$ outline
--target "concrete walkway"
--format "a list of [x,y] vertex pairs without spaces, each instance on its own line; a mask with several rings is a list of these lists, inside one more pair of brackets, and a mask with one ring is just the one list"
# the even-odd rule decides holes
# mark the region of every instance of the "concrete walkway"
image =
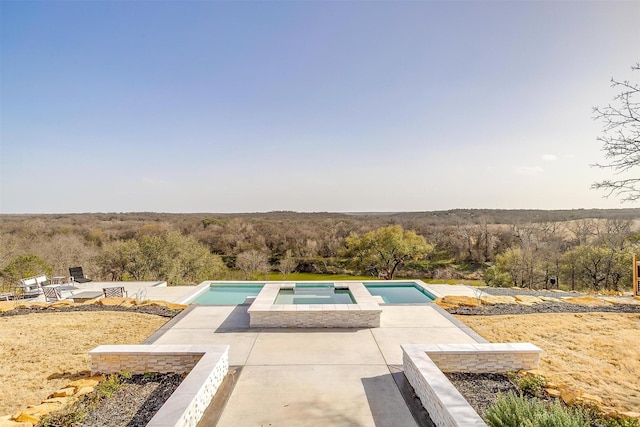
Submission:
[[[169,302],[179,302],[183,300],[196,289],[196,286],[173,286],[169,287],[165,281],[121,281],[119,282],[97,281],[82,283],[64,284],[60,286],[62,297],[70,298],[87,291],[93,291],[102,292],[102,288],[117,287],[124,287],[129,297],[144,300],[161,300]],[[44,296],[41,295],[33,301],[44,301]]]
[[230,344],[230,365],[243,366],[241,373],[218,422],[218,426],[325,426],[329,425],[384,426],[411,426],[416,424],[392,376],[402,362],[400,344],[415,343],[473,343],[477,340],[431,305],[417,306],[402,306],[384,305],[380,329],[249,329],[248,305],[240,306],[195,306],[184,315],[153,336],[148,343],[161,344]]

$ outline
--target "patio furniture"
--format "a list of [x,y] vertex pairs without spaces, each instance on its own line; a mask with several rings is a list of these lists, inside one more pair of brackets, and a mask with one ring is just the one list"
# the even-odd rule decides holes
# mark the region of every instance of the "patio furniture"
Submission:
[[91,282],[92,280],[88,278],[88,277],[84,275],[82,267],[71,267],[70,266],[69,271],[71,277],[71,281],[79,283],[82,283]]
[[20,279],[20,284],[16,286],[16,295],[23,297],[34,297],[39,295],[42,293],[42,289],[35,277],[31,277],[33,278]]
[[82,303],[90,301],[98,298],[103,296],[103,292],[98,290],[89,290],[87,291],[83,291],[78,293],[74,293],[72,296],[74,302],[77,303]]
[[42,274],[40,275],[35,277],[35,280],[38,286],[41,287],[46,286],[50,284],[50,282],[46,275]]
[[51,284],[64,284],[66,280],[66,276],[52,276],[50,280]]
[[103,288],[103,291],[105,298],[114,297],[121,297],[125,298],[127,297],[127,293],[124,287],[111,287],[107,288]]
[[42,287],[45,299],[45,302],[53,302],[70,299],[62,296],[60,292],[59,287],[54,285],[55,286],[46,286]]

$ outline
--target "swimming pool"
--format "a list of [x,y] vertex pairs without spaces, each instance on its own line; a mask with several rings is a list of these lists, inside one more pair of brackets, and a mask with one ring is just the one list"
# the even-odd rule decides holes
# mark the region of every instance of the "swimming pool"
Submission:
[[431,303],[435,298],[435,297],[419,286],[412,282],[402,283],[395,283],[393,284],[381,282],[379,283],[365,283],[365,286],[371,295],[381,297],[385,303],[394,304],[427,303]]
[[[358,304],[354,297],[346,287],[346,283],[337,283],[338,289],[335,289],[335,284],[331,282],[304,282],[290,283],[284,286],[277,298],[270,304]],[[244,304],[249,297],[256,297],[263,289],[265,282],[211,282],[194,300],[188,302],[204,305],[233,305]],[[415,282],[362,282],[370,295],[381,297],[384,303],[391,304],[422,304],[431,303],[435,297]]]
[[331,286],[324,286],[320,287],[307,284],[303,286],[296,285],[294,289],[281,289],[276,297],[275,304],[355,304],[355,300],[348,289],[336,289]]
[[265,284],[255,284],[249,285],[230,283],[231,284],[217,285],[213,285],[206,291],[195,299],[192,303],[207,305],[232,305],[243,304],[247,297],[254,297],[258,295]]

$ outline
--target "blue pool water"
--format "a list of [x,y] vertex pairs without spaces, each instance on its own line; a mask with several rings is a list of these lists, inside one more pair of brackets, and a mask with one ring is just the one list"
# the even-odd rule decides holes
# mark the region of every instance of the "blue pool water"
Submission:
[[253,296],[253,297],[257,296],[264,286],[263,284],[249,285],[233,284],[212,286],[205,292],[193,301],[193,303],[208,305],[232,305],[243,304],[247,297]]
[[295,289],[281,289],[276,298],[275,304],[355,304],[354,300],[351,294],[348,290],[337,290],[330,286],[317,287],[307,286],[307,284],[300,286],[297,283]]
[[368,283],[364,285],[371,295],[376,296],[381,296],[385,303],[396,304],[423,303],[430,303],[436,298],[414,283],[395,283],[393,284],[381,282],[382,283]]

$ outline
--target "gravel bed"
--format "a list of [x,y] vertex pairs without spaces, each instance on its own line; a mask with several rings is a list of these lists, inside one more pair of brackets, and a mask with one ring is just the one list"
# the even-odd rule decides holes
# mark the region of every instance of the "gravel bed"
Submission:
[[561,303],[545,302],[529,306],[518,304],[506,304],[484,305],[477,307],[459,307],[446,310],[451,314],[464,315],[482,315],[486,316],[495,315],[512,315],[527,314],[550,313],[577,313],[604,312],[640,314],[640,305],[622,304],[614,304],[606,306],[590,306],[568,303]]
[[4,317],[37,313],[75,312],[87,312],[108,311],[131,312],[154,315],[171,318],[177,315],[182,310],[172,310],[166,307],[160,306],[135,306],[131,307],[113,306],[107,306],[88,304],[87,305],[48,307],[42,307],[22,308],[11,310],[4,312],[0,312],[0,317]]
[[534,290],[524,289],[504,288],[486,287],[482,287],[481,290],[488,294],[496,296],[505,296],[528,295],[539,297],[541,296],[557,298],[568,297],[573,297],[584,296],[584,293],[547,290]]
[[97,407],[91,408],[82,423],[82,427],[124,427],[145,426],[180,384],[185,376],[178,374],[147,374],[145,375],[134,375],[130,378],[125,380],[123,385],[111,398],[103,400]]
[[444,373],[447,377],[480,416],[484,417],[486,409],[496,401],[499,393],[505,394],[510,391],[518,392],[517,388],[505,374],[487,373]]

